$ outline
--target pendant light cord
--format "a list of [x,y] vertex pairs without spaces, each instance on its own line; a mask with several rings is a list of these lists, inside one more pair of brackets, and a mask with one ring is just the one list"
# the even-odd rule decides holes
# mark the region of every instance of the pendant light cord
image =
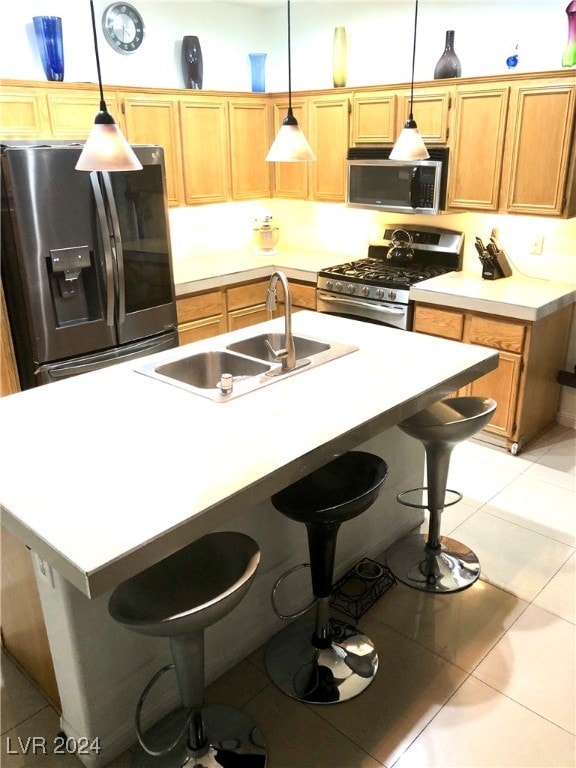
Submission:
[[292,117],[292,103],[291,58],[291,23],[290,0],[287,0],[287,19],[288,41],[288,94],[289,98],[288,111],[288,115]]
[[100,112],[106,112],[107,108],[104,99],[101,74],[99,54],[97,39],[94,5],[93,0],[90,0],[90,4],[94,47],[100,96]]
[[412,67],[411,78],[410,110],[409,120],[413,120],[413,104],[414,82],[415,63],[416,47],[417,26],[418,10],[418,0],[416,0],[415,5],[414,25],[413,42]]

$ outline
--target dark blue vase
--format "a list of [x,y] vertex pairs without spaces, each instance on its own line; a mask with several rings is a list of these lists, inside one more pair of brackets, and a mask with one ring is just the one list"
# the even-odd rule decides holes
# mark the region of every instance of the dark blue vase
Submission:
[[203,61],[201,48],[199,40],[197,36],[184,36],[182,43],[182,67],[185,87],[195,89],[202,89],[203,77]]
[[33,20],[36,39],[43,68],[47,79],[53,81],[63,81],[64,77],[64,63],[63,48],[62,21],[61,17],[51,16],[34,16]]

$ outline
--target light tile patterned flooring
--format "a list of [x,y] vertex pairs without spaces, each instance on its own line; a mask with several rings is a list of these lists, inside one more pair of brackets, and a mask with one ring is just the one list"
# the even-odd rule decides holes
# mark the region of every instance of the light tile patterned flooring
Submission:
[[[482,564],[482,579],[465,592],[441,596],[426,595],[399,584],[384,595],[360,621],[361,628],[375,641],[381,663],[374,683],[357,699],[333,706],[308,706],[287,698],[268,680],[262,648],[209,687],[208,699],[244,708],[259,724],[267,740],[270,768],[439,768],[572,767],[576,765],[575,688],[575,610],[576,516],[575,481],[576,431],[556,425],[518,457],[476,440],[458,446],[453,453],[449,486],[462,490],[465,499],[444,513],[442,532],[466,543],[478,553]],[[2,672],[2,768],[80,766],[75,757],[7,755],[6,744],[31,735],[46,735],[51,741],[58,729],[57,714],[4,654]],[[130,753],[114,760],[114,768],[128,766]]]

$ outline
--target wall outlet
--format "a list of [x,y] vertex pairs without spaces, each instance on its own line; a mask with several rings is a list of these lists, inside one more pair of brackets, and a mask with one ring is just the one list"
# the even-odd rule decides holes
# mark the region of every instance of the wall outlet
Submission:
[[535,255],[540,255],[543,253],[544,237],[545,236],[541,235],[533,238],[530,248],[530,254]]

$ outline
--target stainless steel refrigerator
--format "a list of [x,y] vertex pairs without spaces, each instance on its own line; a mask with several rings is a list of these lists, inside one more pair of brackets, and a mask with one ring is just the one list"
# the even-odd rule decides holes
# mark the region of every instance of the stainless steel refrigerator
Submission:
[[144,170],[111,173],[75,171],[75,166],[82,149],[80,145],[44,142],[31,145],[15,142],[2,145],[1,261],[2,277],[22,389],[26,389],[129,359],[177,346],[177,324],[169,231],[163,148],[156,146],[133,147]]

